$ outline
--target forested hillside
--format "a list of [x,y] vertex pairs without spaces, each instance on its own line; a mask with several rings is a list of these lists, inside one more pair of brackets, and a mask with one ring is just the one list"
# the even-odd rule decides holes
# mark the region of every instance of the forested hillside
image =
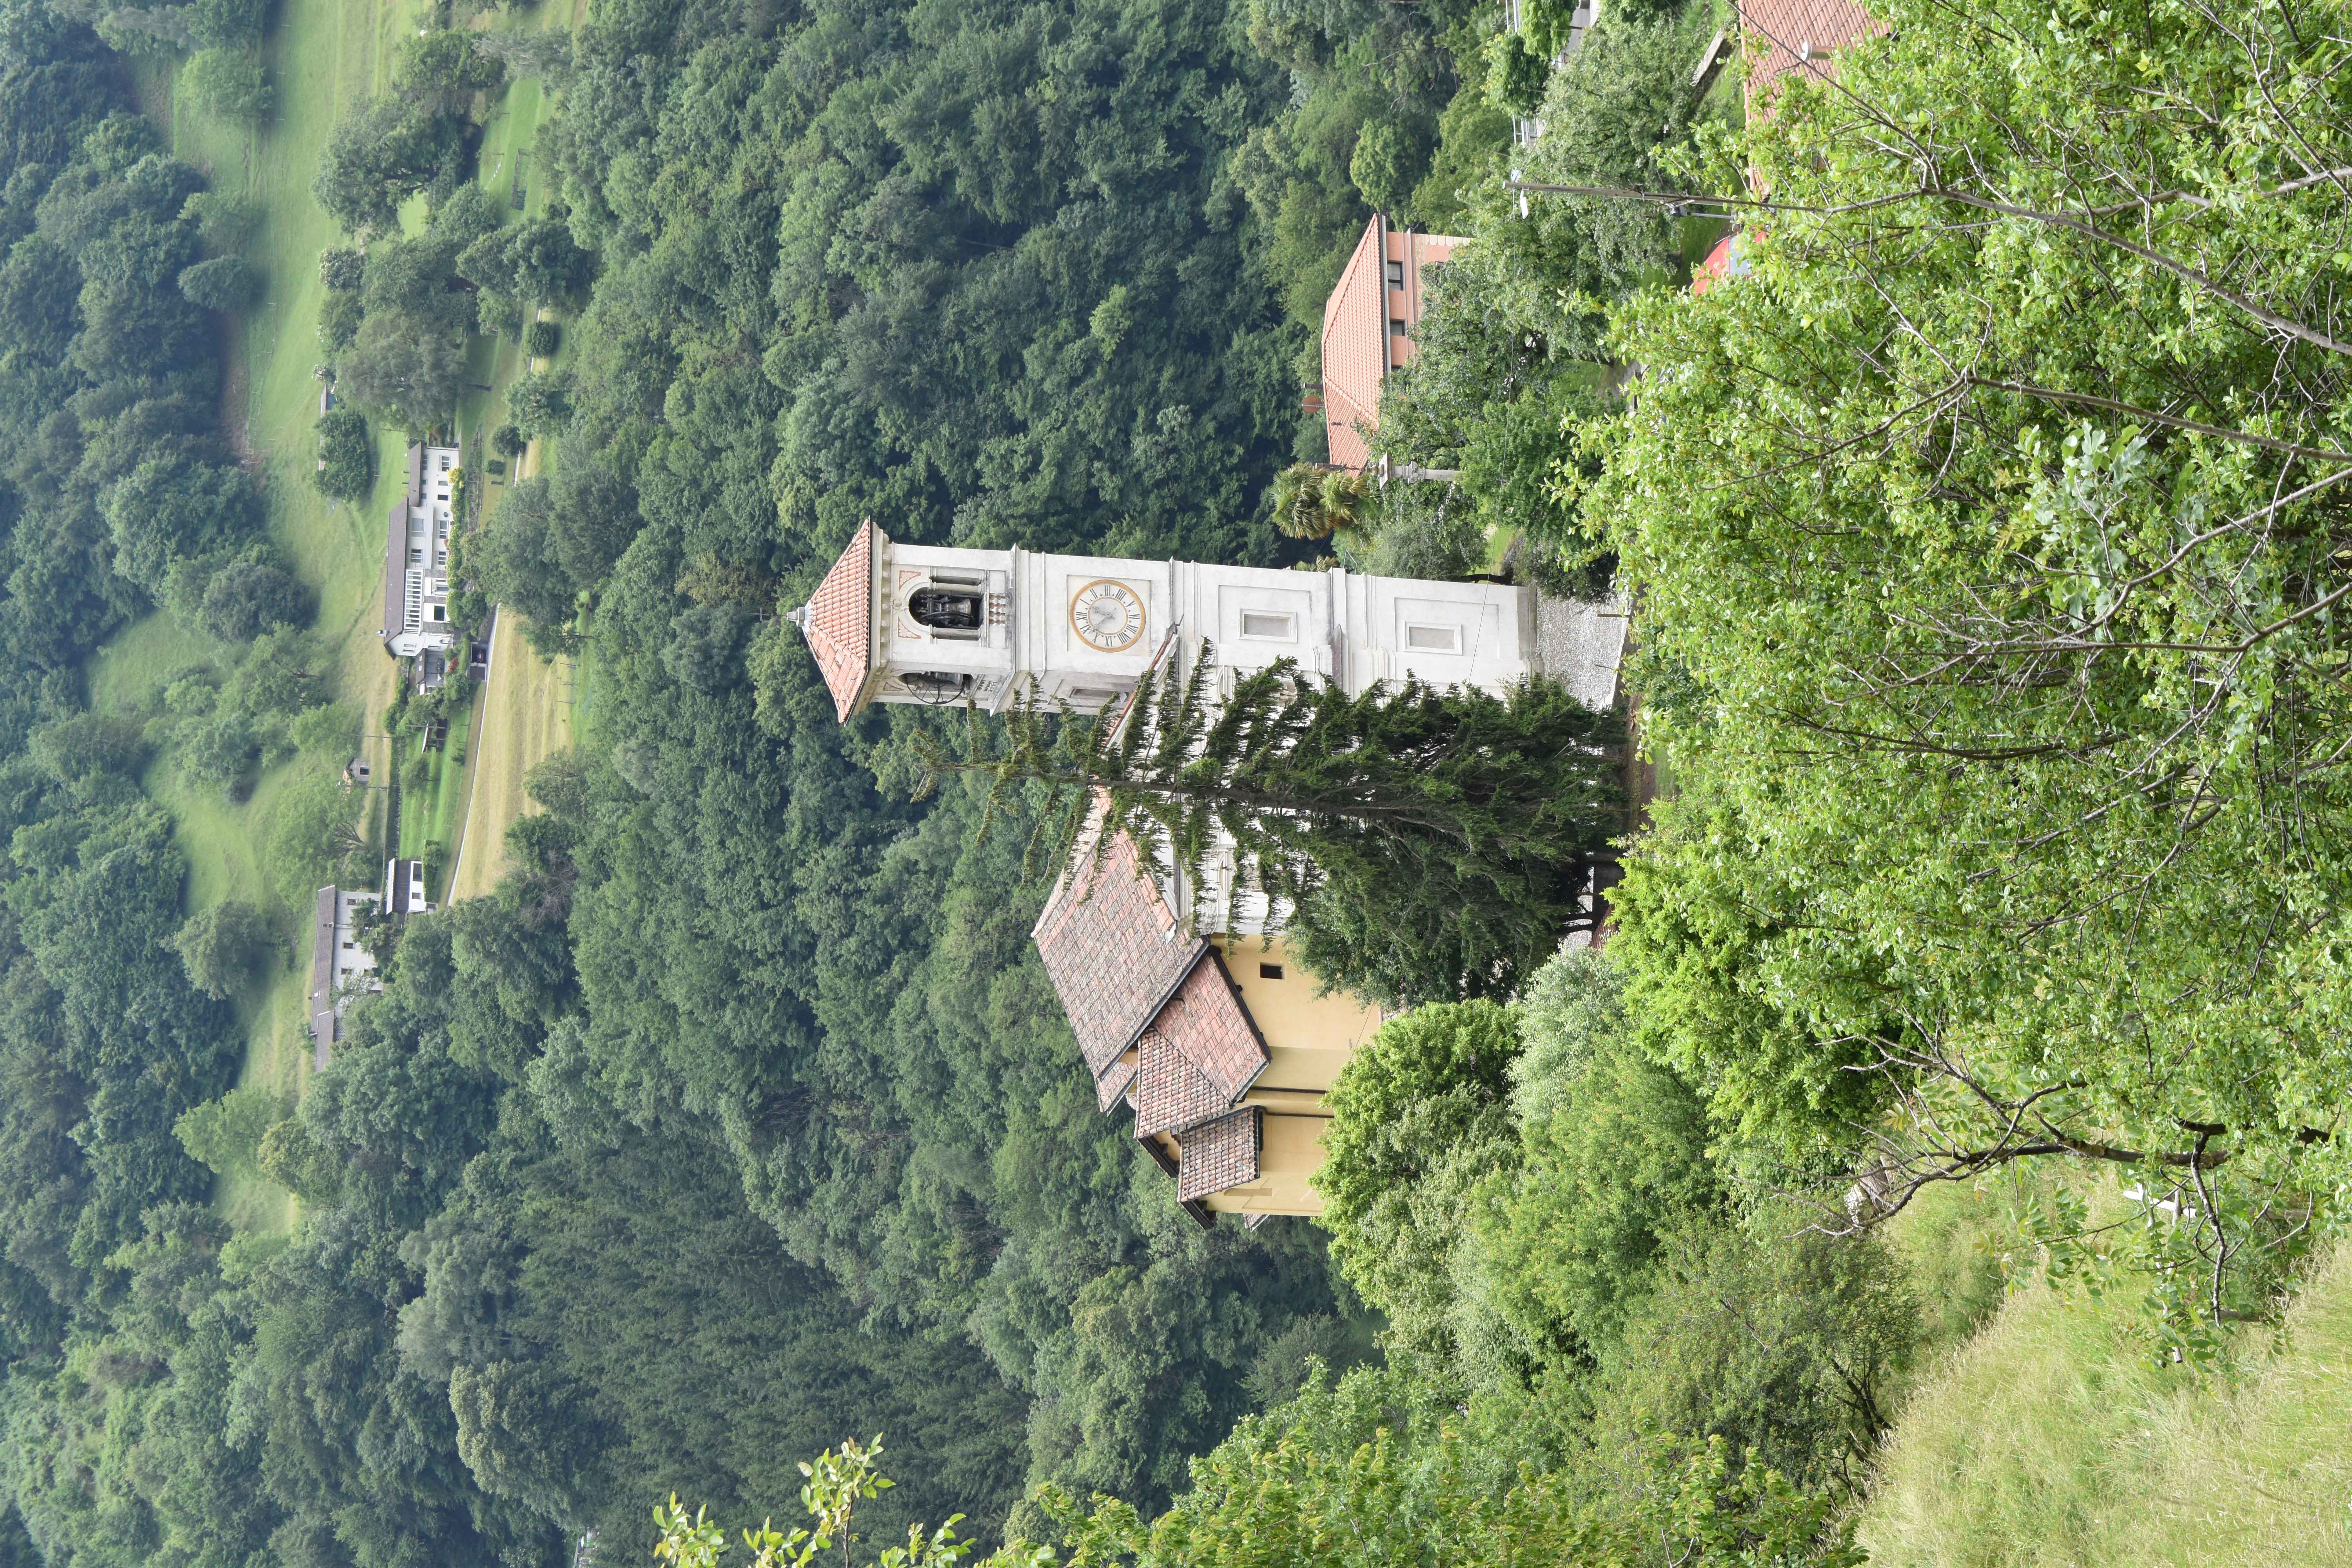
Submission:
[[[278,157],[258,11],[222,0],[111,8],[0,0],[0,1350],[6,1355],[0,1564],[370,1568],[647,1562],[671,1492],[734,1526],[791,1512],[804,1459],[881,1432],[898,1488],[858,1503],[863,1552],[953,1512],[1023,1562],[1815,1564],[2017,1557],[2000,1516],[2117,1518],[2112,1477],[2195,1470],[2129,1447],[2212,1404],[2281,1454],[2346,1363],[2338,1305],[2294,1302],[2341,1223],[2343,421],[2341,6],[2042,10],[1886,0],[1824,71],[1751,116],[1740,62],[1694,76],[1722,6],[1626,0],[1581,30],[1570,5],[1313,0],[598,0],[577,10],[405,4],[287,44],[294,59],[366,56],[300,153],[303,212],[333,235],[301,315],[299,454],[253,450],[241,334],[295,291],[242,259],[254,217],[173,148],[190,105]],[[839,722],[787,608],[869,516],[901,541],[1518,579],[1635,603],[1634,718],[1663,785],[1623,857],[1606,950],[1466,965],[1433,938],[1377,977],[1394,1016],[1331,1090],[1322,1220],[1202,1227],[1090,1083],[1029,937],[1045,889],[1023,863],[1043,794],[925,777],[950,737],[902,709]],[[318,763],[274,878],[303,886],[386,854],[332,777],[354,734],[410,745],[405,705],[361,725],[337,634],[376,658],[364,602],[337,633],[270,474],[380,509],[384,434],[462,426],[502,337],[525,348],[452,610],[514,614],[579,691],[575,745],[536,768],[497,891],[371,934],[388,969],[297,1101],[240,1069],[256,988],[299,911],[196,896],[166,789],[240,799],[289,754]],[[1375,448],[1406,477],[1329,475],[1311,384],[1321,300],[1373,206],[1470,240],[1431,279],[1413,363],[1387,376]],[[2333,1550],[2342,1508],[2304,1460],[2244,1489],[2275,1552]],[[497,91],[546,97],[528,182],[484,178]],[[205,655],[101,701],[103,657],[136,635]],[[1467,931],[1450,883],[1388,876],[1381,895]],[[2165,1421],[2066,1414],[2112,1377]],[[311,332],[341,407],[310,450]],[[1691,264],[1739,220],[1742,249],[1694,292]],[[2028,1450],[2069,1418],[2071,1476]],[[1598,740],[1571,776],[1617,800]],[[2240,1399],[2265,1365],[2305,1381]]]
[[[257,494],[218,443],[213,328],[172,284],[202,257],[200,184],[127,109],[123,63],[78,26],[26,9],[10,35],[12,362],[53,380],[12,379],[13,614],[67,617],[17,659],[13,928],[23,933],[11,1117],[15,1512],[45,1562],[551,1562],[591,1528],[615,1562],[643,1549],[652,1500],[672,1489],[733,1509],[787,1492],[794,1462],[854,1429],[884,1429],[908,1480],[886,1509],[997,1529],[1033,1480],[1164,1500],[1239,1415],[1292,1388],[1312,1351],[1344,1362],[1365,1343],[1307,1227],[1200,1230],[1120,1128],[1101,1119],[1026,938],[1042,889],[1022,880],[1020,827],[980,837],[976,797],[910,805],[886,721],[844,732],[772,616],[870,512],[903,537],[1263,560],[1257,496],[1297,440],[1297,334],[1247,260],[1251,216],[1225,174],[1227,155],[1287,90],[1213,5],[1060,15],[956,7],[601,9],[576,37],[552,145],[572,236],[597,252],[574,386],[543,410],[563,457],[516,494],[481,549],[488,586],[595,667],[596,744],[533,780],[549,812],[519,828],[520,871],[496,898],[410,923],[385,997],[367,1007],[296,1112],[242,1089],[186,1139],[225,1171],[259,1172],[301,1200],[295,1236],[240,1235],[213,1211],[173,1121],[227,1089],[237,1042],[227,1008],[191,989],[171,948],[182,876],[137,785],[139,728],[74,718],[77,660],[150,603],[198,618],[211,571],[269,567]],[[472,241],[497,226],[434,155],[374,168],[384,200],[439,184],[421,238],[386,240],[383,207],[351,208],[370,255],[359,305],[404,334],[502,262]],[[408,63],[378,115],[466,144],[463,105]],[[441,385],[394,364],[401,396]]]

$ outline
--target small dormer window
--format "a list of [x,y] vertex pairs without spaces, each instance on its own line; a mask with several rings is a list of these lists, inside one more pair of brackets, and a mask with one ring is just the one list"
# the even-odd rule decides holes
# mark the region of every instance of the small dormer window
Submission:
[[933,629],[977,631],[983,626],[984,600],[979,591],[928,586],[915,590],[908,602],[909,616],[919,625]]

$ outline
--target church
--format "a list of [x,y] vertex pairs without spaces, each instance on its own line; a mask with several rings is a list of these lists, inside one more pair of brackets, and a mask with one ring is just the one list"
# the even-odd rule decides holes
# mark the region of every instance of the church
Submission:
[[[806,605],[793,612],[844,722],[872,703],[962,704],[1001,713],[1033,682],[1039,699],[1112,715],[1155,666],[1180,680],[1208,658],[1220,692],[1236,677],[1286,658],[1356,696],[1381,681],[1501,689],[1535,673],[1550,677],[1593,707],[1614,705],[1626,624],[1619,606],[1543,599],[1527,585],[1386,578],[1341,569],[1302,571],[901,544],[866,521]],[[1237,878],[1230,858],[1208,865],[1199,884],[1183,868],[1150,864],[1123,834],[1096,854],[1082,847],[1054,888],[1032,936],[1071,1024],[1103,1111],[1131,1108],[1135,1138],[1176,1181],[1181,1203],[1205,1225],[1225,1211],[1255,1224],[1269,1215],[1314,1215],[1322,1206],[1307,1180],[1321,1161],[1325,1091],[1383,1016],[1361,998],[1322,990],[1286,950],[1279,910]]]

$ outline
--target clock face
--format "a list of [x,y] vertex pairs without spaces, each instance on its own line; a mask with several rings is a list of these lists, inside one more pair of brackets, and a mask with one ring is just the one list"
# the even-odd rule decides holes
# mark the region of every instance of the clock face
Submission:
[[1144,633],[1146,616],[1143,603],[1132,588],[1118,581],[1097,580],[1081,586],[1071,598],[1070,621],[1077,638],[1088,647],[1100,652],[1122,652],[1133,647]]

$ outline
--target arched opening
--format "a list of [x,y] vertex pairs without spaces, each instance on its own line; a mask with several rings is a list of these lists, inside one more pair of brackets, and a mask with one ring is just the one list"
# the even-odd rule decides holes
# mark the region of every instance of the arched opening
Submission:
[[984,607],[982,595],[976,591],[932,586],[919,587],[909,597],[908,613],[919,625],[934,629],[976,631],[983,626]]
[[928,704],[941,705],[954,701],[967,694],[971,685],[971,676],[936,671],[911,671],[901,674],[898,679],[903,689],[919,701]]

